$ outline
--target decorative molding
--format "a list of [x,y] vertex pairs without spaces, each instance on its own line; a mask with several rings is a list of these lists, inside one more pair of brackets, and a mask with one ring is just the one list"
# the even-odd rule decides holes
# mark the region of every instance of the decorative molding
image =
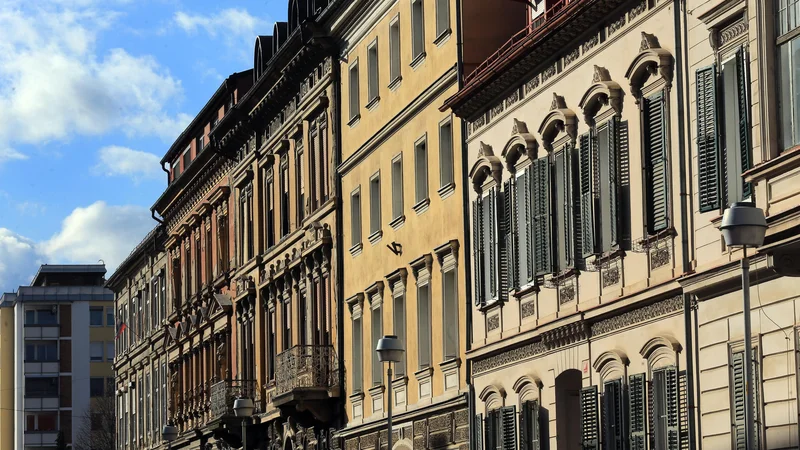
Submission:
[[591,327],[591,335],[594,336],[605,334],[616,330],[682,310],[683,306],[683,299],[681,295],[676,295],[674,297],[640,308],[594,323]]
[[600,43],[600,36],[597,32],[587,39],[587,41],[582,44],[582,49],[584,54],[596,46]]
[[542,80],[542,82],[544,82],[556,75],[558,70],[557,69],[557,63],[555,63],[550,66],[544,69],[541,74]]
[[495,330],[499,328],[500,326],[500,319],[499,314],[495,314],[490,316],[487,318],[487,331],[490,332]]
[[661,246],[652,249],[649,254],[650,258],[651,265],[651,269],[656,269],[666,265],[670,262],[671,258],[670,251],[668,246]]
[[608,268],[604,270],[601,269],[602,287],[605,288],[615,285],[619,283],[621,279],[621,272],[619,267],[616,263],[612,266],[611,264]]
[[748,23],[743,17],[726,27],[719,30],[718,34],[717,45],[715,49],[721,48],[732,42],[741,36],[748,34]]
[[533,78],[526,82],[524,86],[525,86],[525,93],[528,94],[535,90],[535,89],[539,87],[540,83],[540,78],[539,74],[536,74]]
[[526,318],[534,315],[535,313],[535,302],[532,300],[526,302],[521,304],[521,314],[522,318]]
[[548,350],[558,348],[588,339],[590,335],[590,328],[587,322],[581,321],[571,323],[542,333],[542,341]]
[[610,36],[624,27],[626,23],[626,18],[623,14],[620,18],[615,21],[614,21],[608,25],[608,36]]
[[487,358],[473,361],[472,366],[473,374],[478,374],[486,372],[490,370],[510,364],[520,362],[545,352],[547,350],[542,340],[521,346]]
[[580,52],[581,47],[579,46],[577,47],[576,47],[571,51],[565,55],[563,59],[565,67],[569,65],[580,57],[581,53]]
[[644,13],[647,9],[647,0],[642,0],[639,4],[633,7],[629,12],[629,19],[632,23],[634,19]]

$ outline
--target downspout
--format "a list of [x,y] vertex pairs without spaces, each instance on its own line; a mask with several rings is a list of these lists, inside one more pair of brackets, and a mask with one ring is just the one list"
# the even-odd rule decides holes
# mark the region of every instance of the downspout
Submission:
[[[684,86],[689,84],[685,79],[685,69],[688,65],[683,46],[687,39],[686,28],[688,20],[685,4],[685,0],[675,0],[673,9],[676,57],[676,84],[678,104],[678,133],[680,192],[681,226],[682,273],[686,274],[690,271],[692,258],[690,254],[691,249],[689,237],[692,227],[691,215],[692,213],[690,191],[687,181],[687,161],[691,160],[687,155],[686,133],[688,120],[686,106],[689,102],[686,98],[687,92]],[[696,446],[695,432],[694,363],[692,357],[694,353],[691,313],[692,308],[691,295],[683,293],[683,300],[684,325],[685,331],[687,385],[689,449],[695,450]]]
[[[463,229],[464,233],[463,246],[464,263],[466,303],[465,328],[465,352],[471,351],[472,325],[471,259],[471,250],[469,214],[470,205],[469,200],[467,159],[468,152],[466,126],[466,120],[460,120],[461,136],[461,145],[462,187]],[[456,66],[457,74],[457,85],[459,90],[464,86],[463,39],[462,0],[455,1],[456,9],[457,62]],[[465,377],[468,388],[467,397],[469,421],[468,433],[470,445],[470,449],[475,450],[474,436],[476,411],[475,404],[475,392],[471,377],[471,361],[465,358]]]
[[335,213],[336,235],[336,262],[337,266],[336,275],[337,294],[336,298],[337,304],[337,351],[340,359],[339,364],[339,377],[340,397],[337,430],[343,429],[346,425],[346,388],[343,362],[344,352],[344,313],[345,303],[343,286],[344,282],[343,270],[344,262],[343,203],[341,177],[338,167],[341,162],[342,147],[340,105],[341,87],[339,82],[340,70],[339,59],[334,55],[330,55],[334,65],[332,69],[333,99],[333,116],[338,120],[330,120],[334,124],[332,128],[336,134],[333,139],[336,149],[333,153],[334,158],[333,165],[335,169],[334,182],[336,201]]
[[169,186],[170,180],[170,172],[165,166],[165,162],[162,161],[161,163],[161,167],[164,172],[166,173],[167,177],[167,183]]
[[156,217],[155,209],[151,209],[151,217],[157,222],[162,225],[163,225],[164,222],[163,219]]

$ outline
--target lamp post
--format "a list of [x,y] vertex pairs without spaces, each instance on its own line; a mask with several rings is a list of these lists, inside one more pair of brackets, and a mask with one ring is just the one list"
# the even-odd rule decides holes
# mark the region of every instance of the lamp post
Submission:
[[163,427],[162,432],[162,437],[163,441],[167,442],[167,448],[171,450],[171,445],[174,440],[176,440],[178,433],[177,427],[168,424]]
[[[378,354],[379,361],[388,363],[387,369],[388,385],[387,394],[388,398],[387,423],[387,427],[388,431],[387,436],[388,450],[392,450],[392,406],[393,402],[392,393],[392,363],[401,362],[404,351],[402,344],[396,335],[387,335],[378,340],[376,351]],[[378,448],[380,448],[380,442],[378,442]]]
[[747,247],[758,247],[762,245],[766,234],[767,224],[763,211],[750,202],[739,202],[733,204],[724,212],[720,229],[728,247],[743,248],[743,257],[741,261],[744,318],[745,352],[745,379],[746,391],[745,429],[746,449],[754,448],[754,424],[753,373],[750,301],[749,264],[747,253]]
[[244,397],[235,399],[233,407],[235,416],[242,419],[242,449],[246,450],[247,446],[246,441],[246,432],[247,420],[252,414],[254,410],[254,404],[252,399]]

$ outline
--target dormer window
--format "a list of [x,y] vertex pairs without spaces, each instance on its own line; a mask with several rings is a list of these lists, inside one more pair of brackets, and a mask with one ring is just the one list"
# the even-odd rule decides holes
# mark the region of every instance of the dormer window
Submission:
[[196,146],[198,154],[205,146],[205,137],[206,136],[202,135],[198,137],[196,141],[197,145],[198,146]]
[[182,160],[182,168],[181,172],[185,171],[191,162],[191,147],[187,146],[183,153],[181,158]]

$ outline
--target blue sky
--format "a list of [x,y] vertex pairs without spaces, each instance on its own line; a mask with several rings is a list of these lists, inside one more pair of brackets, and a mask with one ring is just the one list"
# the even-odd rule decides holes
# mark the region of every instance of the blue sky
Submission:
[[287,0],[36,0],[1,0],[0,5],[0,293],[28,283],[40,263],[93,263],[104,259],[111,272],[153,225],[149,209],[167,182],[158,162],[175,138],[228,74],[252,67],[252,45],[256,34],[270,34],[274,20],[286,20]]

